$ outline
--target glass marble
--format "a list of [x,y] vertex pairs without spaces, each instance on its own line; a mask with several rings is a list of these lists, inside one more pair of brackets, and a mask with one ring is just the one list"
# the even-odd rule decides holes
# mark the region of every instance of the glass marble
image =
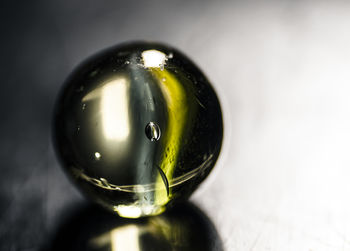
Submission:
[[178,201],[187,199],[212,170],[220,152],[223,135],[223,127],[222,114],[219,101],[213,88],[205,76],[194,63],[179,51],[169,46],[158,43],[142,42],[133,42],[112,47],[97,53],[80,64],[71,74],[66,81],[57,100],[54,113],[53,136],[55,148],[63,168],[71,179],[88,198],[123,217],[133,218],[159,214]]

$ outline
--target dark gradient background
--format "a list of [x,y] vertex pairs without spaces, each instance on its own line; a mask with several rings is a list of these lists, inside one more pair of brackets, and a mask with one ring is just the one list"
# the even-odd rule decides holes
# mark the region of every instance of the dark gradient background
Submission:
[[112,45],[130,40],[148,40],[164,42],[178,48],[197,63],[216,88],[223,105],[225,120],[225,138],[223,154],[211,179],[191,199],[208,218],[218,235],[212,235],[213,249],[236,250],[350,250],[350,186],[349,178],[350,106],[349,96],[350,90],[350,4],[346,1],[154,1],[79,1],[4,1],[0,2],[1,52],[0,133],[0,250],[40,250],[50,244],[61,224],[71,217],[72,212],[85,207],[85,200],[69,182],[59,167],[51,146],[50,125],[55,97],[65,78],[79,62],[99,50]]

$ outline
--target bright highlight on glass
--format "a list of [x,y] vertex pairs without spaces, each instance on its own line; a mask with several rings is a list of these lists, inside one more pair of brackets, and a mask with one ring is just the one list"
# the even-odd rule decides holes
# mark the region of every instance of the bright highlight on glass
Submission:
[[128,99],[128,94],[127,96],[128,89],[127,84],[125,79],[121,78],[112,81],[103,86],[101,98],[102,121],[104,134],[107,139],[115,140],[120,141],[124,141],[128,136],[130,132],[129,124]]
[[95,159],[98,160],[101,158],[101,154],[99,152],[95,152],[94,156],[95,154]]
[[165,62],[166,62],[167,58],[166,54],[157,50],[147,50],[142,52],[142,56],[144,64],[145,67],[154,68],[158,68],[164,66]]

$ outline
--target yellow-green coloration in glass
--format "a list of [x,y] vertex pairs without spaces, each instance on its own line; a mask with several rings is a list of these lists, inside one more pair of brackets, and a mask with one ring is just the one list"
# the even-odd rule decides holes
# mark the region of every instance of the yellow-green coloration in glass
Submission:
[[[164,136],[164,149],[171,149],[171,151],[163,155],[160,163],[160,167],[163,171],[168,179],[172,180],[174,171],[176,167],[177,160],[177,156],[180,151],[181,143],[181,137],[183,134],[184,127],[186,123],[187,111],[188,104],[185,91],[182,86],[174,76],[166,70],[162,70],[158,68],[152,68],[151,71],[157,80],[161,82],[159,84],[168,108],[168,127],[167,132]],[[166,204],[168,201],[171,193],[170,188],[165,191],[163,190],[159,190],[155,194],[155,204]],[[159,176],[156,182],[157,186],[161,186],[162,181],[161,181]]]
[[220,105],[212,86],[198,68],[185,56],[173,48],[161,44],[136,42],[113,47],[99,53],[83,62],[69,77],[57,101],[54,118],[53,137],[56,149],[64,169],[85,195],[104,207],[113,211],[124,217],[136,218],[142,216],[159,214],[176,202],[188,198],[213,167],[220,152],[223,133],[222,115]]

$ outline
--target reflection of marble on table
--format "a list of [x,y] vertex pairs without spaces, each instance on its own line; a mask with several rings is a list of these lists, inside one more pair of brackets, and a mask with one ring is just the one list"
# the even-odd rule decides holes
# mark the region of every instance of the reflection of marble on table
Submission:
[[225,150],[214,177],[191,198],[207,215],[215,226],[226,250],[350,250],[350,184],[349,180],[350,104],[349,94],[350,66],[350,4],[344,1],[248,1],[250,2],[199,1],[172,1],[167,3],[152,1],[137,4],[132,1],[115,2],[77,1],[36,1],[2,8],[3,44],[2,76],[0,142],[1,175],[0,180],[0,249],[37,249],[72,207],[83,200],[61,172],[49,146],[49,125],[53,99],[60,85],[69,72],[81,59],[102,48],[122,41],[141,38],[168,42],[183,51],[198,64],[213,82],[222,98],[226,117]]
[[123,250],[137,251],[160,250],[186,250],[190,251],[194,250],[209,251],[214,250],[223,251],[221,239],[212,223],[200,210],[190,203],[180,204],[160,215],[152,217],[145,217],[137,219],[129,219],[116,217],[100,207],[86,203],[83,204],[70,211],[70,217],[62,221],[56,226],[56,230],[47,244],[48,246],[43,248],[42,251],[59,251],[63,250],[67,251],[86,250],[110,250],[114,251]]

